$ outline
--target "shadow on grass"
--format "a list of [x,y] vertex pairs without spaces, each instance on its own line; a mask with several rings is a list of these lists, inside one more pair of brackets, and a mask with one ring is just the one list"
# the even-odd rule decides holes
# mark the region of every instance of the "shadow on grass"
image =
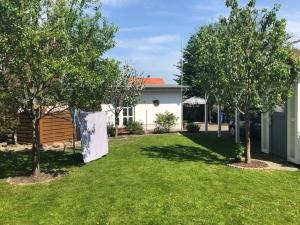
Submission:
[[200,161],[209,164],[222,164],[226,162],[230,158],[234,156],[234,150],[235,146],[234,143],[229,135],[225,134],[224,133],[222,138],[218,138],[216,132],[204,133],[184,133],[183,131],[182,135],[194,142],[195,146],[177,144],[166,146],[154,146],[146,147],[142,149],[144,154],[151,158],[163,158],[172,161],[182,162],[187,161]]
[[205,163],[212,164],[220,164],[224,163],[224,158],[223,158],[216,154],[204,148],[184,145],[170,145],[166,146],[154,146],[146,147],[142,149],[143,153],[144,154],[150,158],[162,158],[171,161],[181,162],[192,161],[192,162],[201,161]]
[[229,132],[222,132],[222,135],[219,139],[217,136],[217,132],[213,132],[203,133],[204,132],[198,133],[190,133],[182,132],[181,134],[195,143],[201,146],[202,146],[210,151],[218,154],[223,156],[224,157],[229,158],[234,157],[234,153],[235,147],[234,139],[227,133]]
[[[217,153],[227,158],[232,158],[236,155],[234,154],[235,148],[235,141],[234,137],[230,136],[229,132],[222,132],[222,135],[219,139],[217,136],[217,132],[199,133],[190,133],[182,132],[181,134],[191,140],[195,143],[205,147],[216,153]],[[260,154],[261,152],[260,146],[261,146],[260,140],[252,138],[251,141],[251,152],[253,155]],[[243,142],[245,137],[241,137],[241,141]]]
[[[22,176],[26,176],[31,175],[32,165],[32,155],[31,151],[20,151],[16,152],[0,152],[0,179],[9,177]],[[78,151],[74,154],[70,151],[62,152],[64,151],[41,151],[41,171],[45,173],[49,173],[53,172],[60,173],[66,172],[69,168],[83,165],[82,155]]]

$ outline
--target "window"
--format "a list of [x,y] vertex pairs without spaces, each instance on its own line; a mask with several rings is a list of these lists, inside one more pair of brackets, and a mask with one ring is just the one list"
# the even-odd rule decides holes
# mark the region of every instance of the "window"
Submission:
[[123,125],[127,125],[128,123],[133,121],[133,107],[127,107],[123,109]]

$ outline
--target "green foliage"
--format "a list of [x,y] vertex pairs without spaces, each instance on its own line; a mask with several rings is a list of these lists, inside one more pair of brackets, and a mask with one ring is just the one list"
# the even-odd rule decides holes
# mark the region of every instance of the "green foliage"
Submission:
[[240,162],[245,153],[246,149],[245,146],[241,145],[242,144],[237,144],[235,147],[234,154],[235,160],[238,162]]
[[17,113],[18,109],[18,104],[17,106],[14,96],[9,93],[0,92],[0,134],[5,135],[11,134],[9,135],[11,135],[15,133],[18,123],[19,122]]
[[120,114],[124,108],[129,107],[133,107],[137,104],[140,99],[140,97],[144,88],[142,76],[135,70],[135,68],[127,64],[126,64],[122,66],[117,70],[118,75],[116,79],[111,82],[108,88],[105,101],[112,106],[112,110],[115,116],[115,123],[116,125]]
[[[299,58],[295,57],[294,50],[290,40],[290,36],[286,31],[286,21],[278,17],[279,5],[275,5],[272,10],[256,8],[256,0],[249,0],[245,7],[240,7],[237,0],[228,0],[225,5],[230,9],[230,13],[228,17],[220,18],[218,22],[201,27],[198,32],[191,37],[184,52],[183,70],[185,83],[191,86],[191,90],[198,89],[211,96],[219,97],[226,109],[232,110],[236,109],[244,114],[248,125],[251,111],[262,112],[272,111],[276,105],[284,104],[288,97],[292,95],[299,74],[300,68]],[[249,132],[246,132],[246,146],[250,146],[249,141]],[[250,148],[246,150],[250,153]]]
[[156,120],[154,122],[156,126],[156,127],[163,128],[164,132],[169,132],[171,127],[175,126],[176,122],[178,119],[174,114],[169,112],[164,112],[166,113],[156,114]]
[[107,133],[109,137],[115,137],[116,135],[116,130],[114,124],[108,124],[107,127]]
[[189,133],[199,133],[200,131],[200,126],[198,124],[190,123],[188,124],[187,124],[186,128]]
[[155,127],[153,131],[154,134],[161,134],[166,133],[166,130],[164,128],[160,127]]
[[41,117],[65,107],[60,106],[68,106],[90,111],[99,110],[103,101],[109,85],[115,77],[118,63],[107,59],[103,59],[103,54],[114,46],[113,38],[117,28],[107,23],[100,10],[100,1],[88,0],[84,1],[78,0],[60,0],[56,1],[40,0],[2,0],[0,4],[1,23],[0,28],[0,49],[1,89],[14,90],[19,109],[28,113],[33,117],[34,127],[33,131],[34,139],[33,151],[35,165],[38,169],[39,158],[39,121]]
[[139,122],[133,121],[134,122],[129,122],[126,126],[126,131],[130,133],[128,134],[136,134],[140,135],[145,133],[144,132],[143,124]]

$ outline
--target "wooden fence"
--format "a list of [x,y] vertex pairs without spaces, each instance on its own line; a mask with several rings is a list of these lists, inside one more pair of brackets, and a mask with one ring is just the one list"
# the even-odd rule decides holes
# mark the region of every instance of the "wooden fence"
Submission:
[[[41,144],[48,144],[56,142],[72,141],[73,135],[73,130],[71,114],[68,111],[63,113],[55,113],[55,114],[43,117],[40,121],[40,140]],[[25,115],[20,115],[20,123],[17,130],[17,137],[18,143],[22,144],[27,143],[32,143],[33,138],[32,132],[33,128],[32,125],[32,121],[30,117]]]

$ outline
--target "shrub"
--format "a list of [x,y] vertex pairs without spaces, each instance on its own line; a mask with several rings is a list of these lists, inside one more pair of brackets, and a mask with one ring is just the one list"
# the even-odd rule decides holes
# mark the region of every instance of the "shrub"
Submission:
[[113,124],[108,124],[107,127],[107,133],[109,137],[115,137],[116,136],[116,132],[115,127]]
[[130,132],[128,133],[131,134],[144,134],[144,129],[142,123],[138,122],[129,122],[126,126],[126,131]]
[[198,124],[190,123],[188,124],[187,124],[186,128],[189,133],[199,133],[200,131],[200,126]]
[[166,112],[162,114],[158,114],[157,113],[155,123],[157,128],[158,127],[162,128],[166,131],[164,132],[169,132],[171,127],[173,127],[176,123],[176,122],[178,118],[172,113]]
[[166,132],[164,128],[158,127],[156,127],[153,132],[153,133],[157,134],[161,134]]
[[241,161],[246,149],[243,145],[239,144],[238,143],[235,147],[235,151],[234,153],[235,157],[235,161],[237,162],[241,162]]

